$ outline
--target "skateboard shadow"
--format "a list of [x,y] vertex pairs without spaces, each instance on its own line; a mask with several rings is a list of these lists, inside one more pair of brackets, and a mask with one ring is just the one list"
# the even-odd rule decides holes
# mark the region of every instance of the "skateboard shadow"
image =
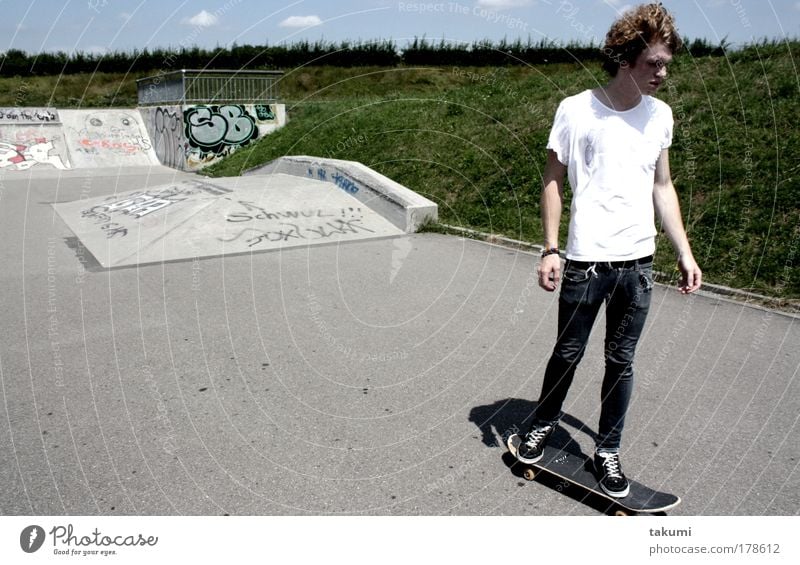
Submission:
[[[538,403],[522,399],[510,398],[488,405],[475,407],[470,411],[469,420],[475,424],[481,432],[481,441],[488,447],[500,447],[505,448],[505,442],[510,435],[527,433],[535,407]],[[573,439],[569,432],[565,429],[565,425],[575,429],[577,433],[584,433],[594,442],[597,434],[582,421],[568,414],[564,414],[550,441],[551,445],[561,448],[577,455],[585,455],[580,452],[580,447]]]

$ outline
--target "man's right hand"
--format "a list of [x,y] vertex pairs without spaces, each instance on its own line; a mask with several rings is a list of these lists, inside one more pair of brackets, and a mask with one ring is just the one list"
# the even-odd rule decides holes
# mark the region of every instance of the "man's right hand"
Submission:
[[556,290],[560,281],[561,273],[561,261],[559,255],[555,253],[542,258],[538,266],[539,283],[540,287],[549,292],[552,292]]

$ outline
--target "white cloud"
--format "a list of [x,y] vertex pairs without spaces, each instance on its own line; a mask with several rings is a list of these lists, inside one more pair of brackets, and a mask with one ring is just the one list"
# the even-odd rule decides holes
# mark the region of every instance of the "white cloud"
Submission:
[[531,0],[478,0],[477,4],[481,7],[493,9],[503,9],[527,6],[531,4]]
[[205,10],[203,10],[195,15],[182,21],[183,24],[199,27],[211,27],[217,25],[220,19],[215,15]]
[[313,27],[322,24],[321,17],[314,15],[309,16],[292,16],[287,18],[280,23],[280,27],[299,28]]

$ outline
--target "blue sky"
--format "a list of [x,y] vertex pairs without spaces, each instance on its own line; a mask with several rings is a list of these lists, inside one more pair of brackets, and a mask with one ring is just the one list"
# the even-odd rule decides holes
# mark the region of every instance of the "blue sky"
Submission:
[[[0,23],[0,52],[14,47],[32,53],[61,50],[66,51],[104,52],[147,48],[191,46],[211,47],[238,44],[276,44],[304,39],[329,41],[383,39],[393,38],[400,47],[415,36],[469,42],[479,39],[547,38],[559,42],[601,40],[609,24],[630,2],[623,0],[462,0],[450,1],[344,0],[337,1],[301,0],[278,2],[259,0],[61,0],[34,0],[27,2],[0,0],[3,17]],[[665,0],[664,4],[674,12],[683,36],[718,41],[725,37],[735,45],[763,38],[800,38],[800,0]]]

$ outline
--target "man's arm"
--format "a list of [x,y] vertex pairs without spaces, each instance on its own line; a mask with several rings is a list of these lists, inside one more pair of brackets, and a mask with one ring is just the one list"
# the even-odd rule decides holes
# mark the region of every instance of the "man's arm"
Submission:
[[[541,214],[544,236],[545,249],[558,248],[558,237],[563,201],[563,186],[567,167],[559,161],[556,153],[548,149],[547,160],[543,176],[543,188],[541,198]],[[539,285],[544,289],[552,292],[557,288],[560,280],[561,265],[559,254],[552,254],[542,258],[538,268],[539,274]]]
[[683,294],[694,292],[700,288],[702,281],[702,273],[693,256],[681,216],[679,201],[671,178],[668,149],[663,149],[656,165],[653,199],[655,210],[665,232],[678,255],[678,266],[682,275],[679,287]]

